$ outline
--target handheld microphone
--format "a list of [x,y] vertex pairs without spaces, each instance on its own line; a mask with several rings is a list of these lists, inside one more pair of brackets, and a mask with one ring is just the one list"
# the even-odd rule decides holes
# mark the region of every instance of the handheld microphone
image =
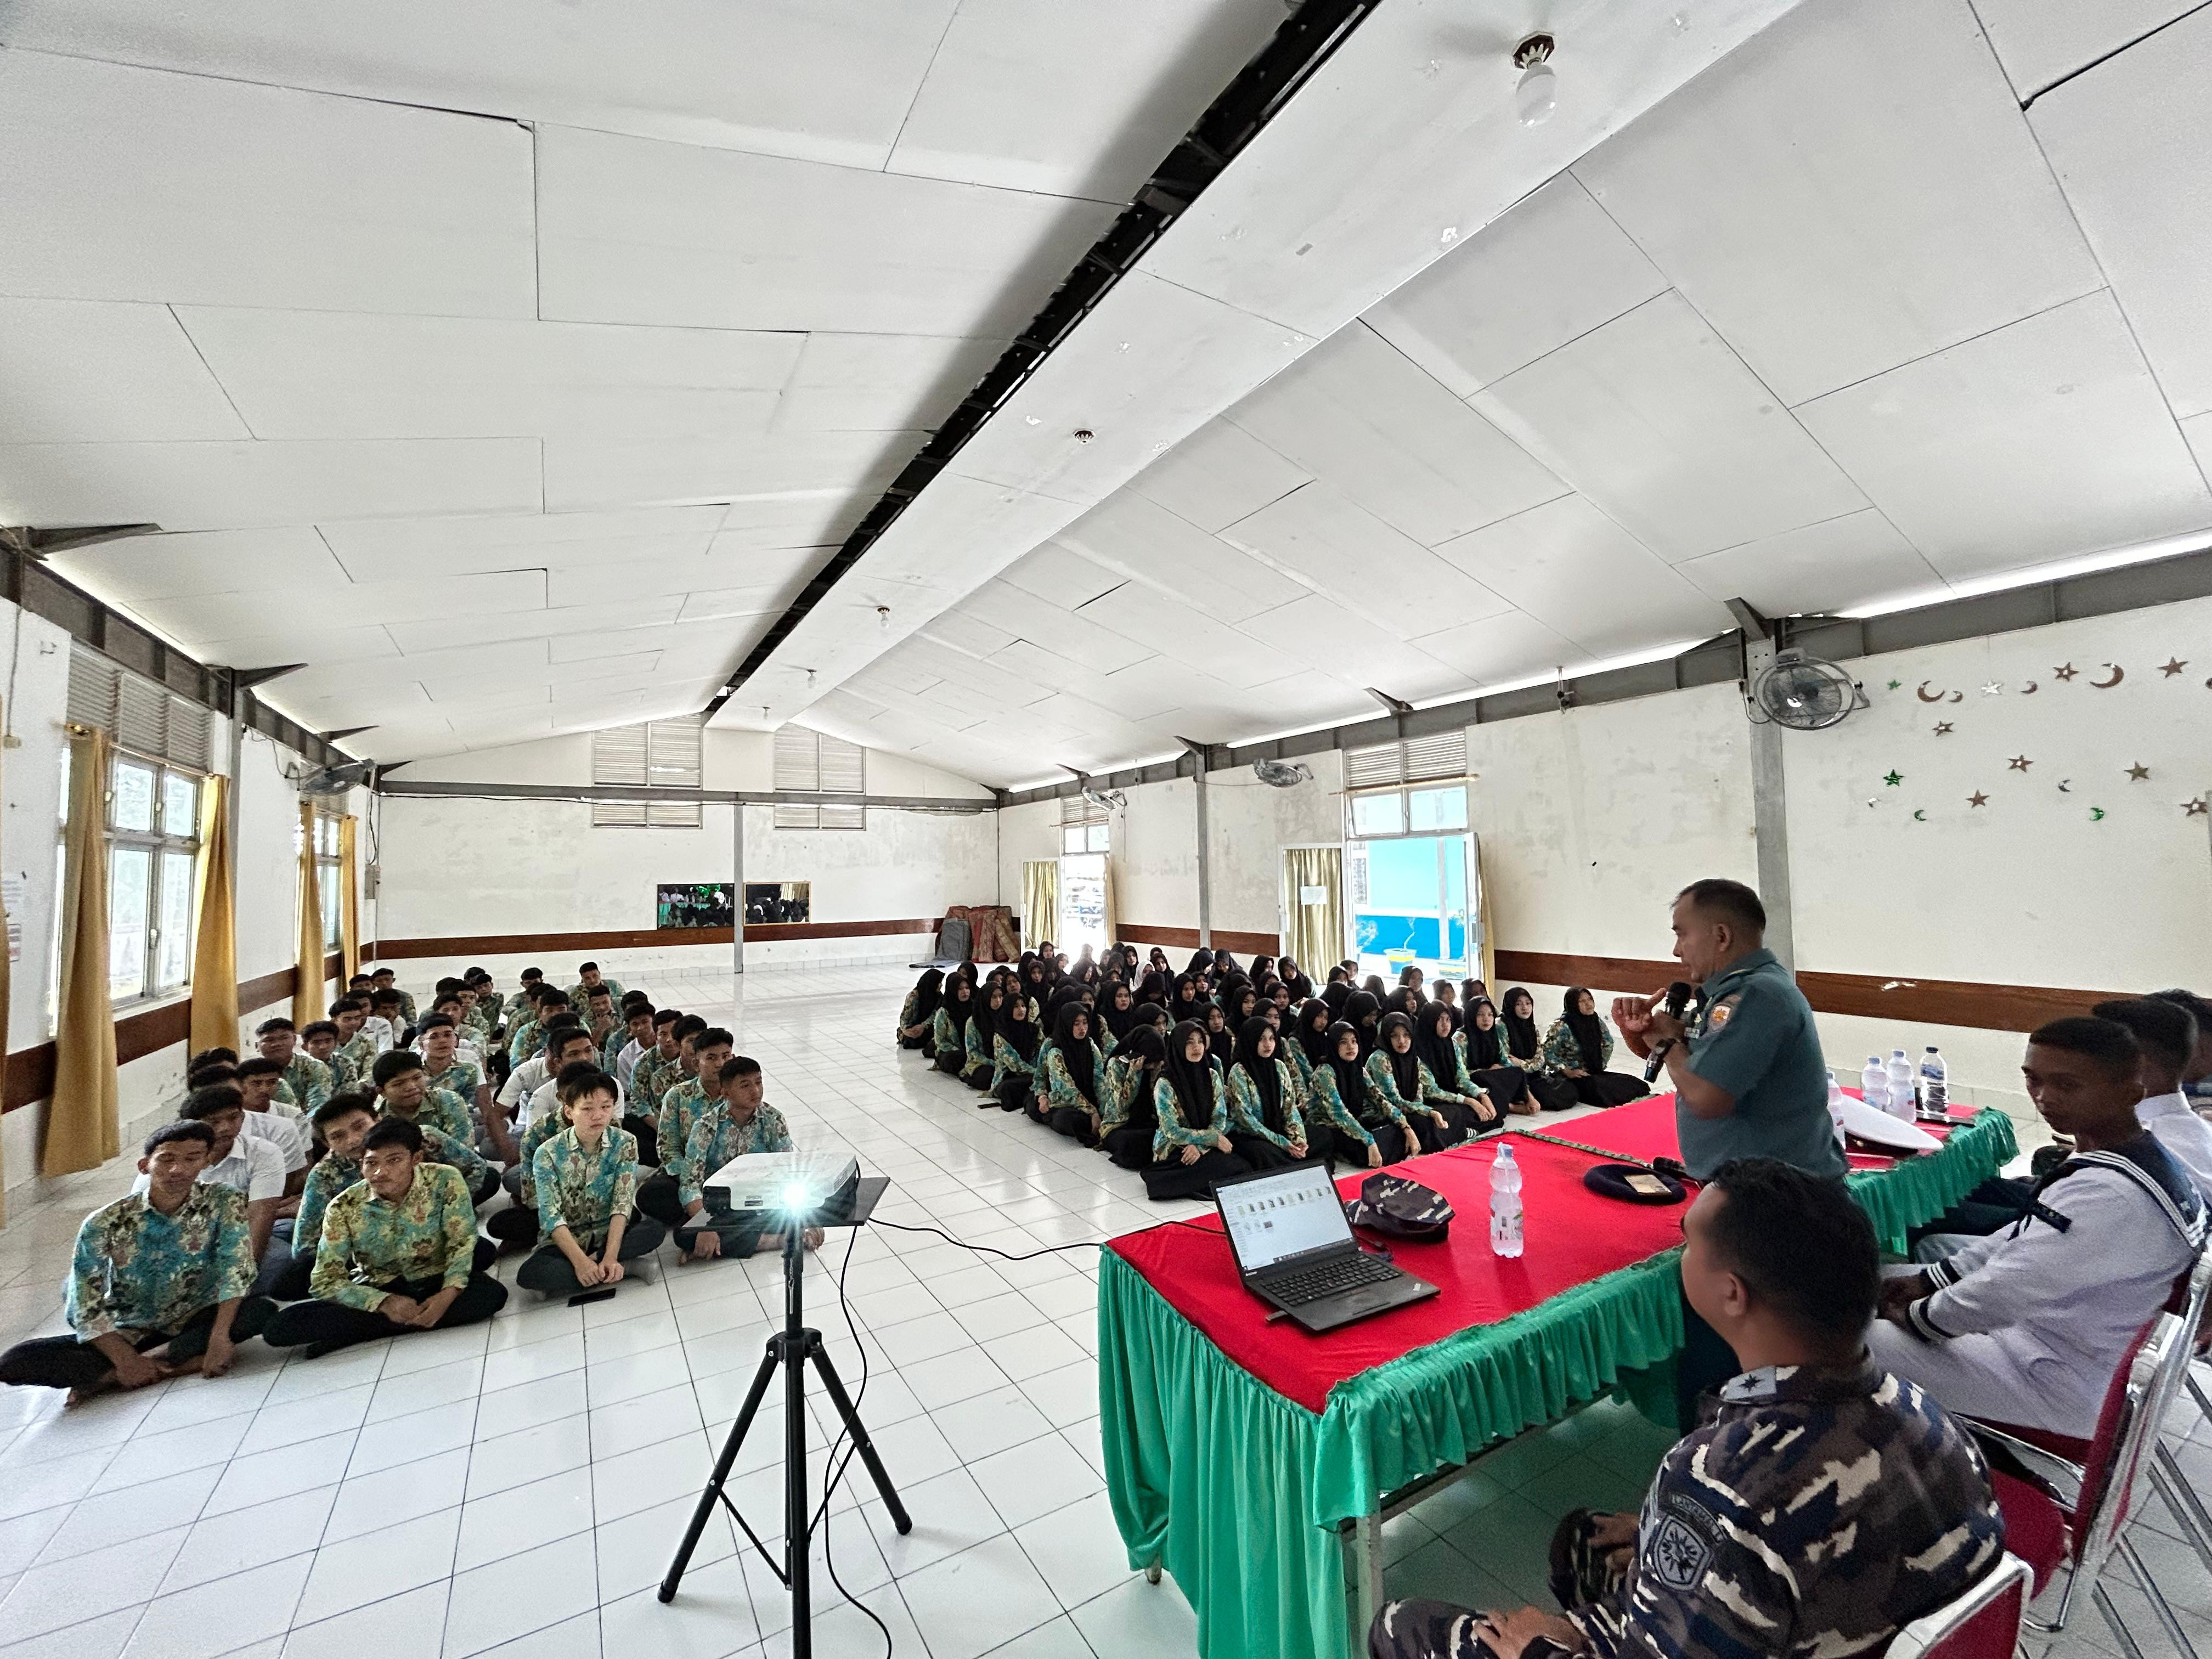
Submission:
[[[1679,1019],[1682,1017],[1692,994],[1693,987],[1684,981],[1674,981],[1668,988],[1663,1009],[1670,1017]],[[1655,1081],[1660,1074],[1665,1056],[1674,1044],[1674,1038],[1661,1040],[1654,1048],[1648,1060],[1644,1079],[1647,1085]]]

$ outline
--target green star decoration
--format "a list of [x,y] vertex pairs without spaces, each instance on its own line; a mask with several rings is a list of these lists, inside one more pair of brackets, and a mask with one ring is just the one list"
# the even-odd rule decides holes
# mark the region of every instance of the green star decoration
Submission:
[[1892,679],[1887,682],[1887,689],[1891,690],[1900,689],[1902,684],[1900,680]]
[[1899,786],[1903,781],[1903,775],[1893,769],[1884,776],[1885,784],[1891,787]]

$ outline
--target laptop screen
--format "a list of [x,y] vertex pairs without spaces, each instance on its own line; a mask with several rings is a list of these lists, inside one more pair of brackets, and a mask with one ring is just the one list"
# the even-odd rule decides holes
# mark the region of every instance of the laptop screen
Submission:
[[1220,1185],[1216,1193],[1218,1206],[1241,1269],[1247,1273],[1258,1272],[1290,1258],[1326,1246],[1354,1242],[1334,1182],[1322,1165],[1300,1165],[1254,1179]]

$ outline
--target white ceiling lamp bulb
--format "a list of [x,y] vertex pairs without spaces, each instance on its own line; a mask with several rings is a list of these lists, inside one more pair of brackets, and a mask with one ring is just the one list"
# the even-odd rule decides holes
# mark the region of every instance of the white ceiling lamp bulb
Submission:
[[1511,62],[1522,71],[1515,90],[1515,106],[1520,124],[1528,126],[1540,125],[1549,119],[1556,107],[1558,76],[1550,62],[1556,45],[1552,35],[1540,33],[1526,37],[1515,49]]

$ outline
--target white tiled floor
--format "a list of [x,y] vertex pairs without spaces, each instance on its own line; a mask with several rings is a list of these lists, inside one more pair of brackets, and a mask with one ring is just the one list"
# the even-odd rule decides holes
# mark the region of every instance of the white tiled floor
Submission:
[[[723,1516],[714,1519],[673,1607],[653,1595],[781,1309],[777,1261],[678,1266],[665,1249],[657,1269],[580,1310],[521,1294],[489,1326],[399,1339],[310,1363],[250,1344],[229,1377],[184,1380],[64,1414],[44,1391],[0,1392],[0,1659],[347,1659],[368,1650],[381,1659],[584,1659],[646,1650],[679,1659],[764,1659],[789,1651],[785,1594]],[[1127,1571],[1106,1498],[1096,1413],[1094,1250],[1018,1262],[975,1255],[927,1236],[870,1230],[810,1262],[809,1309],[850,1388],[868,1367],[862,1412],[916,1525],[900,1537],[856,1462],[833,1506],[827,1541],[843,1584],[888,1625],[909,1659],[1151,1659],[1194,1651],[1192,1614],[1170,1581],[1153,1587]],[[1148,1204],[1136,1178],[893,1051],[884,1037],[910,974],[893,969],[759,970],[747,975],[734,1025],[804,1147],[843,1143],[896,1185],[880,1215],[1018,1254],[1110,1236],[1207,1206]],[[1501,1448],[1464,1480],[1387,1528],[1389,1591],[1492,1604],[1544,1600],[1545,1547],[1555,1517],[1578,1504],[1633,1506],[1667,1438],[1623,1407],[1602,1405]],[[121,1164],[73,1180],[0,1233],[0,1341],[58,1326],[58,1290],[78,1218],[125,1184]],[[732,1495],[764,1539],[781,1534],[781,1408],[764,1411],[737,1466]],[[2138,1529],[2162,1584],[2212,1652],[2212,1580],[2172,1533]],[[883,1638],[830,1581],[819,1539],[815,1553],[817,1652],[873,1657]],[[658,997],[720,1019],[732,1012],[727,979],[654,982]],[[2110,1634],[2086,1606],[2056,1653],[2101,1655]],[[810,1395],[815,1490],[833,1413]],[[2140,1598],[2119,1593],[2147,1652],[2165,1650]],[[2212,1425],[2181,1455],[2212,1487]],[[860,1348],[838,1315],[833,1274],[843,1271]]]

